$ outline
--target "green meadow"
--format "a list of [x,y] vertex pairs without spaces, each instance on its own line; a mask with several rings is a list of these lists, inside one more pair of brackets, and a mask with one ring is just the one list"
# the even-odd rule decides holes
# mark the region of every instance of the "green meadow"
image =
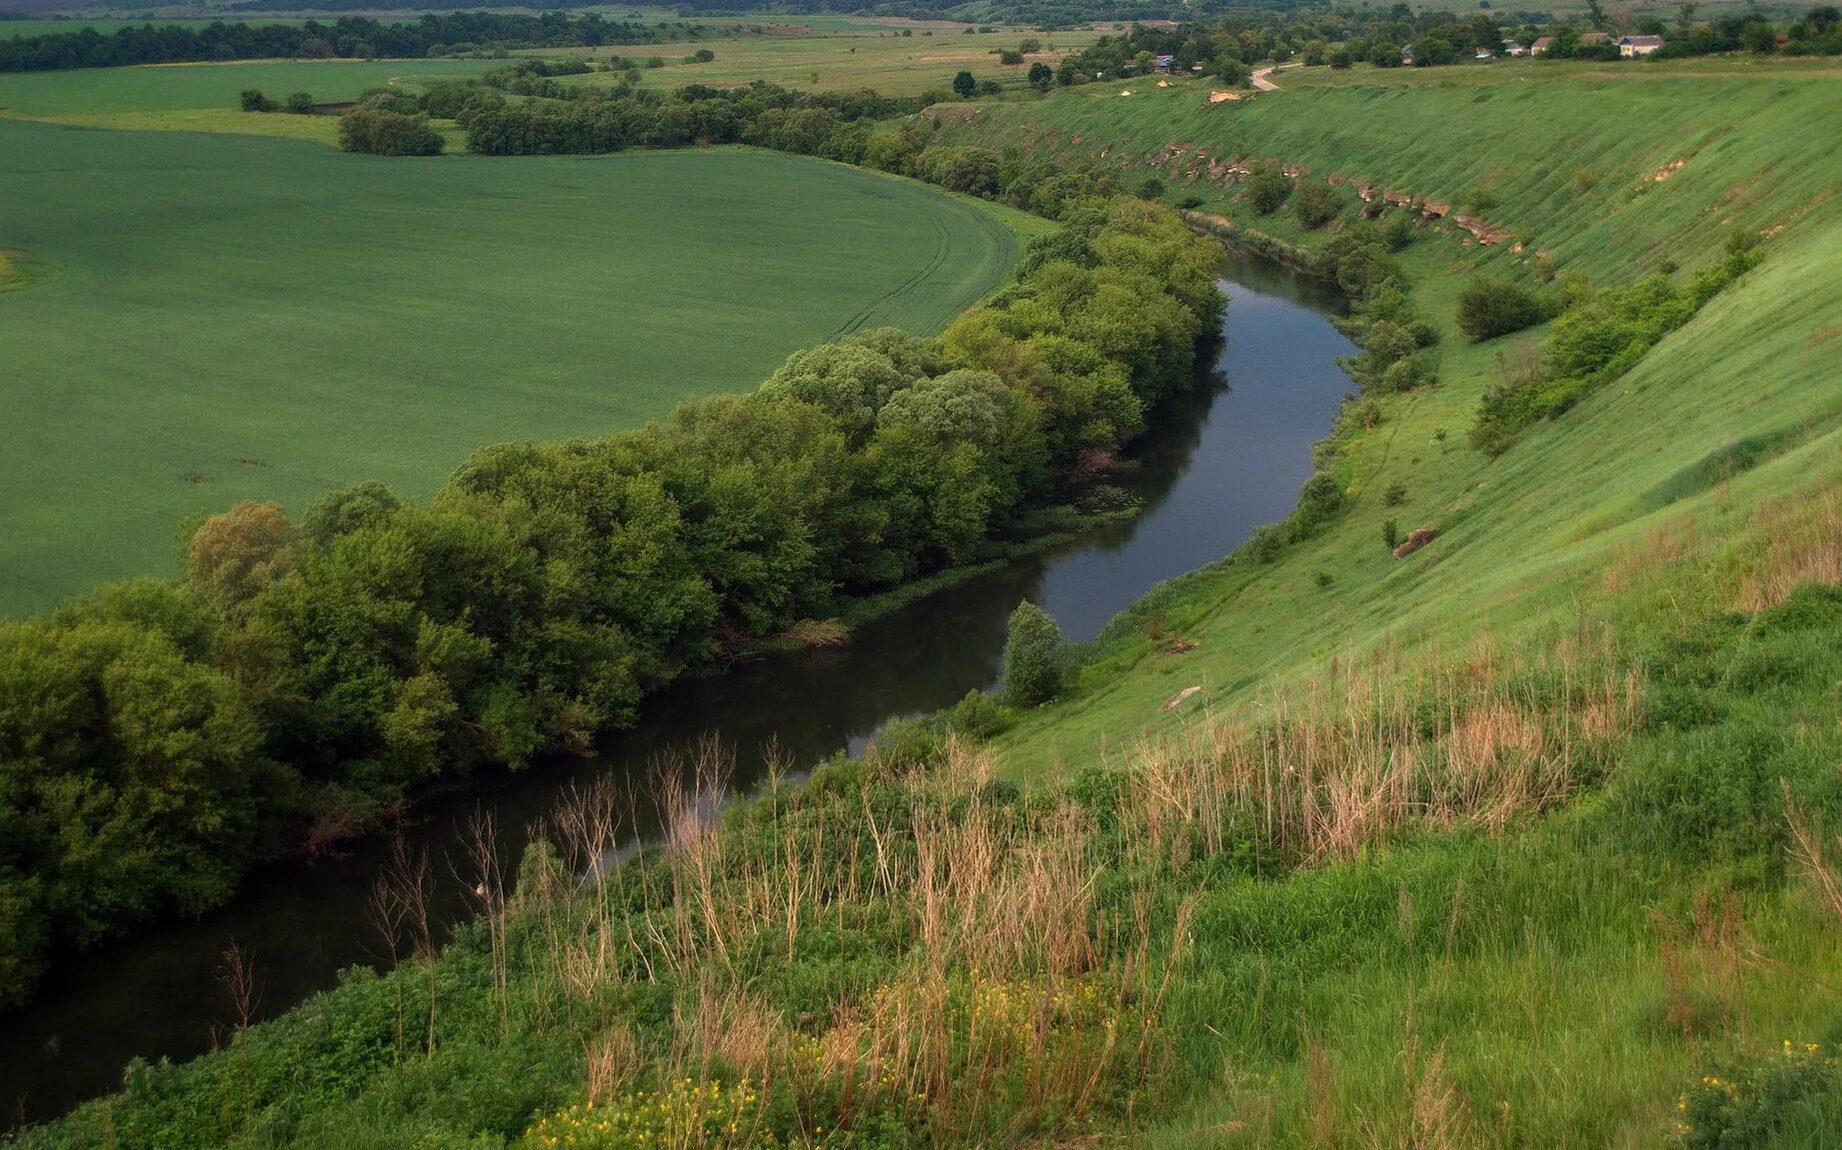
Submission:
[[369,478],[424,496],[471,450],[493,442],[598,434],[660,416],[685,395],[749,390],[792,350],[864,327],[935,330],[1005,277],[1029,220],[925,187],[817,161],[736,149],[503,162],[452,158],[402,162],[344,155],[311,145],[222,135],[109,132],[0,122],[0,210],[7,249],[32,282],[0,297],[0,331],[11,392],[1,487],[35,494],[1,509],[0,612],[21,615],[108,579],[169,569],[180,520],[245,499],[277,499],[293,510],[333,487]]
[[433,80],[458,80],[484,73],[494,62],[477,60],[379,60],[371,61],[276,61],[181,64],[0,74],[0,114],[17,117],[43,118],[204,109],[236,109],[240,91],[258,87],[278,99],[294,91],[307,91],[322,103],[350,100],[369,87]]

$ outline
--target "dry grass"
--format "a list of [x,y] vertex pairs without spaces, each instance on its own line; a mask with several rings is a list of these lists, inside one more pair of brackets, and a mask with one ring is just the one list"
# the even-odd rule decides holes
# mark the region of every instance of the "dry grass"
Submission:
[[1842,491],[1830,487],[1762,505],[1754,515],[1753,532],[1764,542],[1741,583],[1735,605],[1738,610],[1754,612],[1780,603],[1798,587],[1809,582],[1842,583]]
[[849,642],[851,632],[848,626],[836,619],[818,620],[807,619],[798,621],[781,634],[780,639],[784,642],[806,647],[822,648],[839,646]]
[[1264,702],[1265,722],[1247,722],[1245,716],[1195,726],[1180,737],[1146,741],[1136,748],[1128,765],[1129,813],[1142,829],[1143,850],[1181,866],[1192,849],[1216,854],[1251,833],[1287,861],[1307,864],[1352,857],[1381,844],[1409,822],[1449,829],[1466,824],[1499,833],[1520,817],[1556,806],[1579,785],[1582,761],[1634,727],[1639,679],[1606,651],[1563,643],[1529,661],[1505,655],[1486,641],[1467,659],[1438,671],[1423,667],[1333,671],[1302,689]]

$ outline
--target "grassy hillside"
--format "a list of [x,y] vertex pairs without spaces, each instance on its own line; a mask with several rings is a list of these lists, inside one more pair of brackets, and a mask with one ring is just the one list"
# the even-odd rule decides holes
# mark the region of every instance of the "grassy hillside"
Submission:
[[[974,699],[941,724],[906,724],[867,762],[829,764],[805,787],[779,785],[708,827],[691,790],[665,787],[669,850],[574,885],[542,850],[527,855],[510,899],[489,870],[483,917],[443,957],[349,983],[185,1068],[135,1071],[125,1093],[35,1137],[31,1145],[358,1145],[1011,1146],[1833,1146],[1842,1127],[1842,772],[1835,685],[1842,680],[1842,381],[1832,364],[1842,308],[1842,161],[1800,125],[1836,117],[1833,70],[1719,66],[1306,76],[1243,107],[1205,107],[1202,89],[1082,90],[957,116],[947,138],[1098,156],[1164,179],[1221,226],[1306,261],[1356,218],[1307,232],[1288,209],[1260,217],[1234,180],[1187,182],[1167,145],[1280,161],[1472,211],[1507,241],[1485,247],[1450,223],[1428,223],[1399,255],[1414,312],[1436,328],[1437,382],[1368,399],[1321,455],[1344,504],[1264,564],[1247,552],[1166,585],[1110,629],[1063,700],[1020,716]],[[1763,239],[1759,263],[1609,384],[1492,457],[1465,445],[1479,401],[1547,330],[1467,344],[1451,318],[1460,289],[1479,273],[1534,285],[1551,273],[1612,287],[1675,265],[1677,279],[1719,258],[1735,229]],[[581,795],[553,835],[578,865],[610,848],[611,796]],[[1381,542],[1386,519],[1440,534],[1399,560]]]
[[[1245,703],[1276,673],[1290,675],[1378,643],[1457,649],[1481,629],[1495,634],[1568,620],[1609,562],[1685,515],[1730,526],[1793,476],[1808,476],[1829,447],[1842,389],[1824,349],[1841,308],[1842,162],[1811,148],[1795,127],[1805,116],[1842,114],[1836,68],[1797,64],[1761,69],[1720,66],[1605,69],[1519,65],[1451,71],[1449,79],[1369,70],[1283,74],[1287,89],[1239,106],[1206,107],[1201,89],[1080,90],[1039,104],[987,106],[954,138],[1032,140],[1038,150],[1097,153],[1165,178],[1171,198],[1200,197],[1201,211],[1309,251],[1336,228],[1306,233],[1289,209],[1257,216],[1232,177],[1207,178],[1212,162],[1268,159],[1457,207],[1485,189],[1493,205],[1478,215],[1510,240],[1481,246],[1451,223],[1429,224],[1402,257],[1418,314],[1440,328],[1439,386],[1384,400],[1380,426],[1348,435],[1334,470],[1354,501],[1341,524],[1275,569],[1241,567],[1186,581],[1142,612],[1200,645],[1182,657],[1157,656],[1154,641],[1125,638],[1096,669],[1077,703],[1028,724],[1006,743],[1006,761],[1025,774],[1086,758],[1097,739],[1129,740],[1138,729],[1181,723],[1157,709],[1175,690],[1201,684],[1191,708]],[[1542,328],[1482,344],[1468,344],[1452,322],[1458,289],[1480,274],[1535,285],[1538,266],[1607,286],[1712,261],[1735,228],[1767,236],[1764,264],[1651,353],[1636,372],[1495,460],[1464,445],[1481,393],[1501,378],[1500,359],[1543,338]],[[1734,443],[1760,436],[1780,442],[1783,456],[1755,474],[1702,490],[1683,480]],[[1391,560],[1379,536],[1384,519],[1442,530],[1441,540],[1409,561]],[[1344,187],[1344,223],[1356,218],[1357,197]],[[1399,483],[1406,500],[1386,507],[1382,495]]]
[[687,395],[749,390],[791,350],[866,325],[933,331],[1007,275],[1025,220],[913,184],[807,160],[733,150],[500,163],[453,158],[392,164],[296,144],[221,136],[111,133],[0,123],[8,163],[0,178],[0,208],[10,231],[0,246],[29,253],[32,284],[0,297],[0,340],[7,348],[14,447],[0,466],[0,484],[33,497],[8,500],[0,525],[10,544],[0,566],[0,611],[24,614],[103,580],[168,568],[179,520],[247,498],[280,500],[292,509],[338,485],[373,477],[408,493],[427,493],[475,447],[518,438],[559,439],[639,425]]

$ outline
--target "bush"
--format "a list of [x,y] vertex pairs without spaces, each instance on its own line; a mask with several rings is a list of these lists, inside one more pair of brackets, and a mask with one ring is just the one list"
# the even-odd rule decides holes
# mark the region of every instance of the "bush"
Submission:
[[1352,67],[1353,59],[1351,52],[1346,49],[1339,48],[1331,52],[1329,59],[1329,65],[1334,70],[1344,70]]
[[240,94],[240,109],[245,112],[272,112],[276,110],[276,106],[274,102],[266,97],[260,89],[245,89]]
[[387,156],[424,156],[441,154],[445,145],[442,135],[430,126],[425,116],[361,107],[345,113],[340,119],[340,147],[346,151]]
[[1398,523],[1394,518],[1389,518],[1383,522],[1381,530],[1382,539],[1386,548],[1391,552],[1395,549],[1399,542],[1400,538]]
[[289,95],[286,99],[283,106],[285,111],[291,114],[304,115],[315,114],[317,109],[312,96],[305,92],[297,92]]
[[1288,522],[1289,541],[1296,542],[1312,536],[1322,529],[1344,505],[1343,487],[1332,474],[1318,471],[1302,486],[1297,506]]
[[1063,684],[1066,644],[1058,626],[1052,617],[1033,604],[1023,601],[1009,618],[1007,640],[1003,660],[1003,689],[1007,702],[1014,706],[1031,707],[1047,702],[1059,693]]
[[1293,208],[1302,226],[1308,230],[1314,230],[1334,220],[1342,209],[1342,198],[1334,187],[1322,180],[1300,181],[1292,195]]
[[1479,278],[1467,284],[1458,301],[1457,320],[1461,330],[1474,341],[1483,341],[1524,329],[1545,319],[1545,310],[1539,298],[1531,291],[1516,284]]
[[1283,205],[1292,190],[1291,182],[1277,166],[1267,165],[1254,170],[1246,179],[1246,187],[1249,201],[1257,213],[1264,215],[1270,214]]

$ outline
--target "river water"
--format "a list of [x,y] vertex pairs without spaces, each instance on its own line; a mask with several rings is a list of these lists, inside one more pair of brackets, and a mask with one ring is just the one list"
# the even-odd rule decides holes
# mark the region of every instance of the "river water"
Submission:
[[[1019,561],[913,603],[858,629],[847,646],[768,657],[717,676],[678,684],[646,700],[638,727],[602,740],[595,755],[488,780],[459,796],[424,803],[402,832],[412,848],[427,848],[440,878],[439,910],[451,919],[466,912],[470,896],[441,859],[455,858],[463,825],[481,807],[494,812],[514,861],[527,826],[548,812],[564,788],[606,775],[645,778],[651,766],[712,736],[735,753],[735,785],[746,786],[763,771],[763,750],[771,744],[796,765],[808,765],[845,748],[854,752],[886,720],[945,707],[997,678],[1008,613],[1027,597],[1055,616],[1069,640],[1084,641],[1158,582],[1220,558],[1244,541],[1256,526],[1287,516],[1311,470],[1311,444],[1326,434],[1348,383],[1334,360],[1356,350],[1325,318],[1338,305],[1334,295],[1259,263],[1231,259],[1221,272],[1230,300],[1215,383],[1157,418],[1158,430],[1140,446],[1132,485],[1144,502],[1144,514],[1043,555]],[[253,958],[261,989],[258,1014],[270,1016],[333,984],[340,968],[382,960],[365,908],[387,845],[367,839],[333,860],[280,864],[252,874],[233,903],[195,922],[168,924],[60,964],[29,1007],[0,1016],[0,1128],[48,1118],[119,1086],[121,1068],[132,1057],[184,1059],[199,1053],[232,1012],[215,974],[231,940]]]

